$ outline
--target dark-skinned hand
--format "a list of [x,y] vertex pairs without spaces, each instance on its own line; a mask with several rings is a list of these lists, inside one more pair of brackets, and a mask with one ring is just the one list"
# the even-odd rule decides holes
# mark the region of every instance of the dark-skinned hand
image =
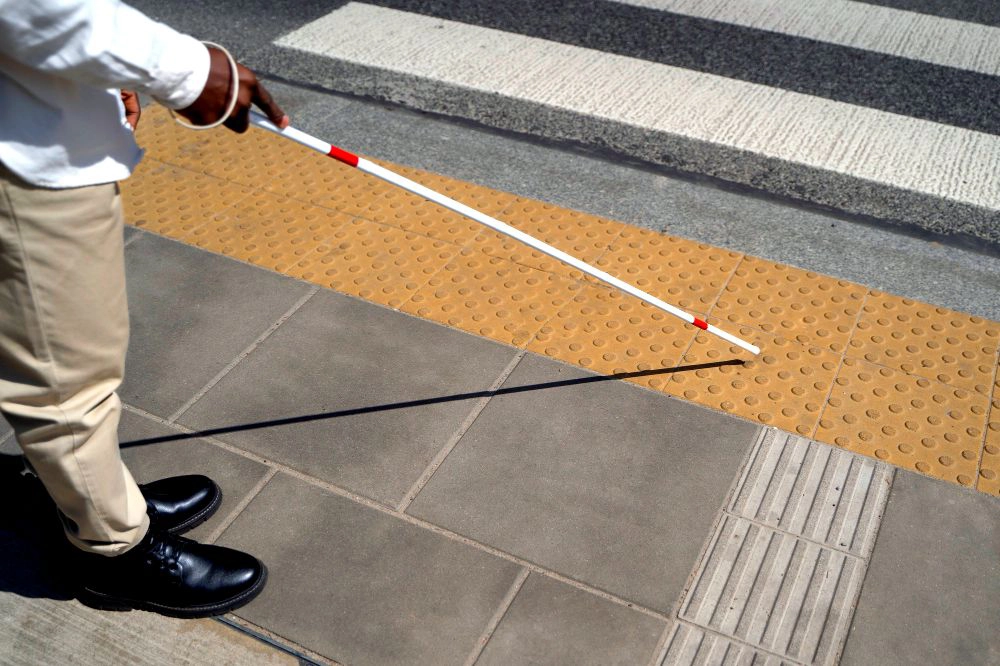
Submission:
[[141,115],[141,108],[138,95],[134,91],[122,90],[120,92],[125,111],[125,119],[131,127],[134,133],[136,129]]
[[[228,60],[223,52],[213,47],[208,47],[210,58],[210,69],[205,88],[193,104],[176,112],[197,125],[208,125],[218,120],[225,112],[232,95],[231,72]],[[224,124],[228,128],[239,133],[246,132],[249,126],[249,113],[251,105],[255,105],[279,128],[286,128],[290,122],[288,117],[277,104],[252,71],[237,63],[239,90],[235,107]]]

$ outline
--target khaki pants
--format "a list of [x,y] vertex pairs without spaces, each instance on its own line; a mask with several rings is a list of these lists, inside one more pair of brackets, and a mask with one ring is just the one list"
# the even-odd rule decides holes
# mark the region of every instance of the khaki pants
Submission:
[[121,404],[115,392],[122,379],[128,340],[128,311],[124,277],[123,224],[120,198],[116,184],[59,190],[41,189],[26,184],[0,165],[0,411],[13,427],[21,449],[60,510],[69,540],[82,549],[107,555],[122,553],[140,541],[148,528],[145,500],[119,455],[117,433]]

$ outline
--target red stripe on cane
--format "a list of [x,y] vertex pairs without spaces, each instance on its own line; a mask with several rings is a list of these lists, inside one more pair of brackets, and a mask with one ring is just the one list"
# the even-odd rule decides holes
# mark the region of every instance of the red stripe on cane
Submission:
[[695,326],[703,330],[707,330],[708,326],[707,322],[695,317],[692,323]]
[[358,156],[343,150],[335,146],[332,146],[327,155],[341,162],[353,167],[357,167],[359,160]]

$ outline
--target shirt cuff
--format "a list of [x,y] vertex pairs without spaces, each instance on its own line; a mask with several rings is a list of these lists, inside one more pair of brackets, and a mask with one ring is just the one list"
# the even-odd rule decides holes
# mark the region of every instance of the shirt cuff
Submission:
[[153,96],[156,101],[170,109],[183,109],[193,104],[203,91],[208,80],[210,65],[210,56],[207,47],[199,41],[187,35],[177,35],[178,43],[171,51],[171,69],[175,72],[184,72],[185,74],[171,82],[169,89]]

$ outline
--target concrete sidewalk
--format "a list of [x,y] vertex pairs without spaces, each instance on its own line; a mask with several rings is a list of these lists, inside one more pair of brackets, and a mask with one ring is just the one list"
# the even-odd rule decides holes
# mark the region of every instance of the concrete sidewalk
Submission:
[[[206,473],[223,488],[224,504],[193,537],[251,551],[267,563],[272,579],[261,597],[223,620],[179,622],[144,613],[100,613],[73,602],[69,578],[52,555],[60,537],[39,487],[22,478],[14,440],[0,427],[0,491],[10,509],[0,520],[0,663],[146,663],[541,664],[838,663],[848,664],[995,663],[1000,657],[1000,506],[990,463],[977,464],[979,492],[959,486],[949,462],[941,481],[665,393],[668,380],[723,375],[740,362],[723,354],[696,360],[678,350],[675,363],[598,374],[530,350],[517,329],[507,344],[135,228],[127,229],[126,250],[132,330],[120,433],[124,457],[140,482],[178,473]],[[145,188],[145,207],[180,230],[205,231],[224,252],[234,228],[262,239],[283,215],[349,230],[338,205],[355,202],[346,186],[328,207],[293,202],[269,217],[256,196],[279,171],[289,192],[311,186],[276,155],[272,165],[231,161],[224,179],[180,167],[142,173],[125,188]],[[968,381],[984,426],[970,434],[949,421],[928,436],[980,438],[981,456],[996,458],[996,389],[955,373],[951,382]],[[682,295],[710,311],[722,290],[711,274],[697,273]],[[964,291],[980,314],[995,306],[987,282]],[[514,288],[493,307],[537,314]],[[351,267],[353,246],[372,251],[361,236],[336,259]],[[816,347],[761,335],[771,344],[799,345],[806,359]],[[428,220],[424,208],[412,208],[402,226]],[[180,145],[177,156],[195,160],[198,146]],[[441,181],[488,200],[490,191]],[[884,409],[872,396],[859,412]],[[909,289],[937,288],[912,279]],[[931,302],[960,307],[943,295]],[[976,273],[960,273],[974,287]]]
[[[736,664],[752,655],[795,663],[851,663],[993,663],[999,658],[1000,506],[996,499],[684,402],[628,383],[590,373],[143,232],[130,229],[127,250],[133,333],[121,436],[124,456],[140,482],[178,473],[207,472],[224,488],[224,506],[194,537],[252,551],[267,562],[272,578],[263,595],[230,619],[315,661],[351,664],[574,663],[700,663],[707,655]],[[4,520],[3,657],[5,663],[57,663],[74,650],[76,663],[272,663],[288,655],[207,621],[182,623],[142,613],[106,614],[80,607],[44,555],[49,532],[13,513]],[[3,468],[16,469],[8,439]]]

